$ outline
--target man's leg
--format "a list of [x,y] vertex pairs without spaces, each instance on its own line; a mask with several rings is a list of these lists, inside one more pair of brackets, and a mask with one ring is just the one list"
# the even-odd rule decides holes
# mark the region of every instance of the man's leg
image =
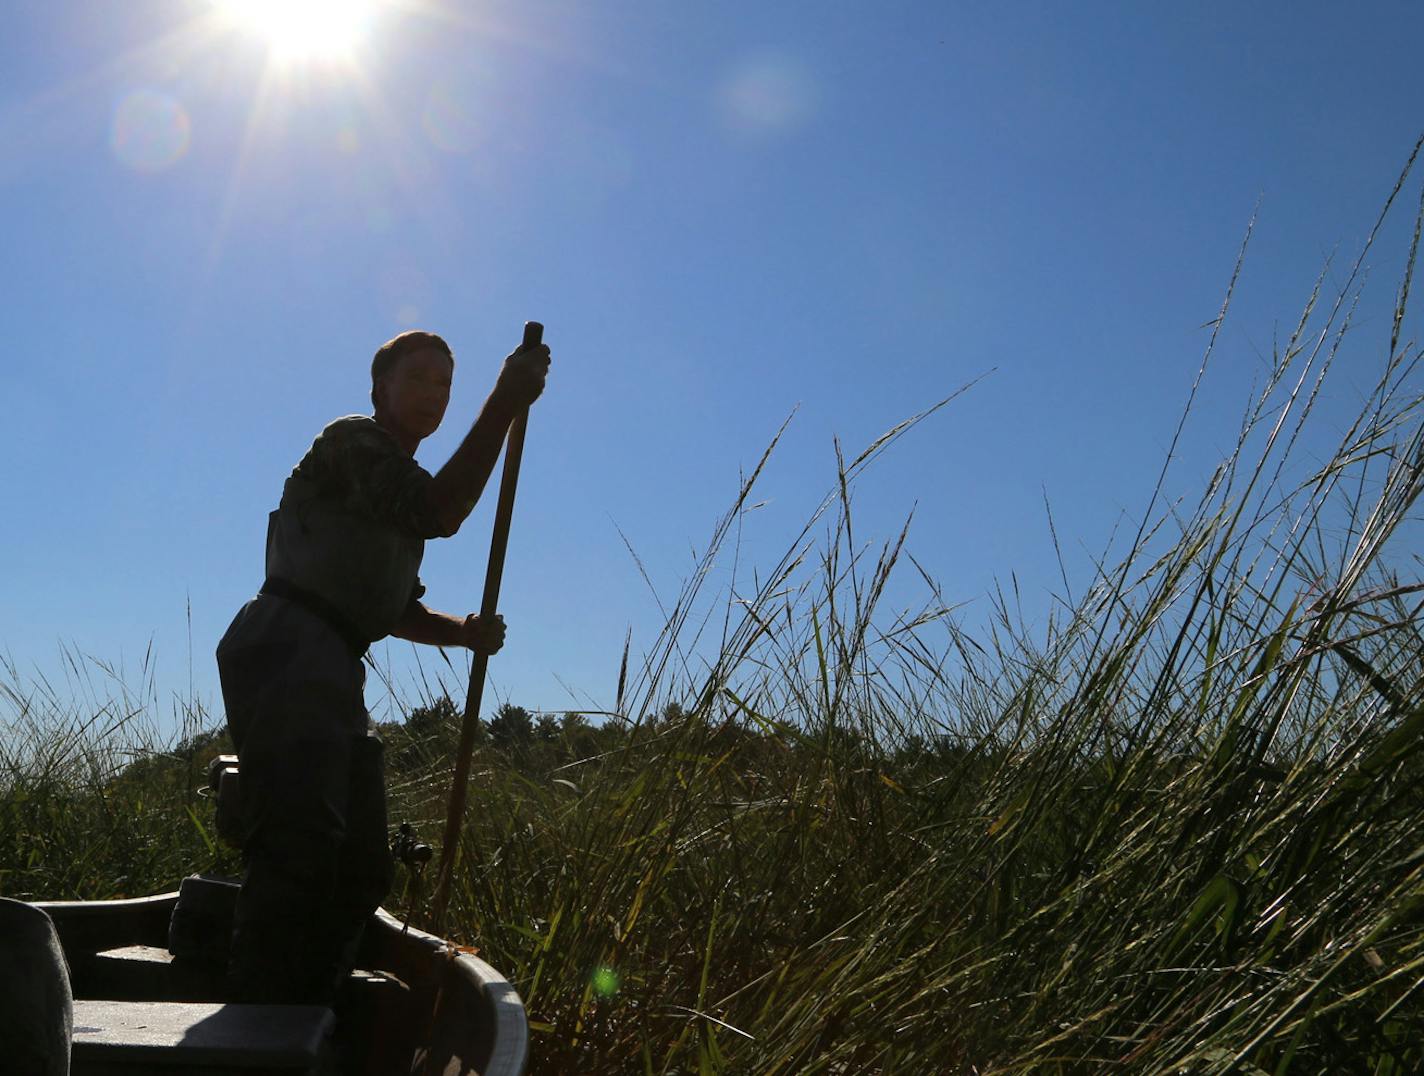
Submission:
[[244,855],[246,868],[236,907],[231,974],[239,1000],[300,1003],[330,1003],[344,970],[340,936],[332,930],[332,910],[337,900],[342,845],[346,843],[353,737],[286,740],[276,752],[249,749],[242,761],[244,808],[253,807]]
[[394,865],[389,846],[383,765],[383,743],[374,733],[352,741],[352,752],[345,838],[338,852],[335,886],[328,917],[332,933],[332,948],[342,953],[342,964],[347,971],[355,965],[357,949],[365,926],[371,915],[386,897],[393,879]]
[[244,631],[230,630],[218,654],[225,704],[241,760],[245,874],[236,909],[231,968],[235,992],[248,1000],[329,1001],[346,969],[361,925],[385,894],[391,872],[386,836],[379,739],[367,744],[368,719],[362,699],[363,668],[323,624],[281,619],[294,611],[278,599],[259,597],[238,616]]

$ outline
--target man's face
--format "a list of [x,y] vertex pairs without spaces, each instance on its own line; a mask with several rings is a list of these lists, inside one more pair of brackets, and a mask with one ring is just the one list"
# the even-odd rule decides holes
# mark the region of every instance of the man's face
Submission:
[[383,410],[393,424],[402,430],[421,438],[427,437],[439,427],[449,401],[452,377],[452,361],[438,348],[429,347],[405,354],[382,380],[378,395],[383,405]]

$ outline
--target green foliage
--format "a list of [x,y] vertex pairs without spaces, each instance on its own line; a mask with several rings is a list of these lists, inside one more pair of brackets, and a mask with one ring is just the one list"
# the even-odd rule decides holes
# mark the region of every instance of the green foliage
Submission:
[[497,708],[488,725],[488,734],[491,741],[495,746],[507,750],[517,751],[527,749],[534,739],[534,723],[532,714],[522,707],[504,703]]
[[[6,708],[0,723],[0,895],[20,899],[97,899],[142,895],[173,887],[179,878],[195,870],[232,871],[236,864],[232,853],[213,844],[209,831],[210,813],[200,797],[209,759],[232,748],[225,731],[199,731],[163,747],[155,747],[152,732],[134,724],[154,702],[131,698],[125,690],[88,716],[75,715],[47,682],[24,684],[13,666],[0,666],[0,701]],[[76,671],[80,666],[75,655],[65,654]]]

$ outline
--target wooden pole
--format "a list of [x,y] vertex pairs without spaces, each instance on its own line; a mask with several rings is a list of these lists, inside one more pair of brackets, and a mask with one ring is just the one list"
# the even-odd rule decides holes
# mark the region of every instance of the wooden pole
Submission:
[[[435,934],[442,933],[449,888],[458,851],[459,835],[462,826],[469,774],[489,656],[475,652],[473,657],[454,775],[443,838],[436,887],[431,906],[430,929]],[[509,428],[504,465],[499,492],[484,590],[479,617],[491,619],[497,615],[499,595],[529,409],[525,408],[516,414]],[[522,347],[536,346],[542,342],[542,323],[526,322]]]

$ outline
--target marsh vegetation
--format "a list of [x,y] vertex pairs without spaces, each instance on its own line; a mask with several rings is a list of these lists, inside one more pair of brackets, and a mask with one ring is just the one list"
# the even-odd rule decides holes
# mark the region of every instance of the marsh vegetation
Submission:
[[[714,566],[730,559],[761,468],[749,475],[644,656],[629,655],[613,715],[527,715],[508,707],[479,745],[449,924],[520,988],[530,1013],[535,1071],[683,1073],[1415,1072],[1424,1067],[1424,586],[1409,541],[1424,472],[1418,345],[1404,333],[1420,226],[1403,230],[1409,261],[1371,386],[1327,459],[1301,459],[1300,444],[1320,444],[1316,404],[1350,332],[1360,276],[1313,295],[1242,414],[1238,441],[1192,502],[1153,491],[1124,548],[1040,623],[1026,626],[1005,594],[980,629],[965,629],[926,579],[927,604],[911,613],[884,605],[888,579],[915,570],[900,535],[871,543],[855,527],[855,488],[869,465],[924,415],[839,463],[824,502],[778,563],[742,570],[729,590],[709,586]],[[0,773],[0,891],[9,896],[100,898],[162,890],[193,869],[235,869],[234,857],[211,841],[209,808],[196,794],[204,758],[218,747],[207,714],[193,714],[176,747],[155,747],[142,691],[134,695],[75,655],[70,683],[58,687],[6,669]],[[435,690],[387,730],[391,817],[439,834],[459,709]],[[403,889],[387,905],[404,915]]]

